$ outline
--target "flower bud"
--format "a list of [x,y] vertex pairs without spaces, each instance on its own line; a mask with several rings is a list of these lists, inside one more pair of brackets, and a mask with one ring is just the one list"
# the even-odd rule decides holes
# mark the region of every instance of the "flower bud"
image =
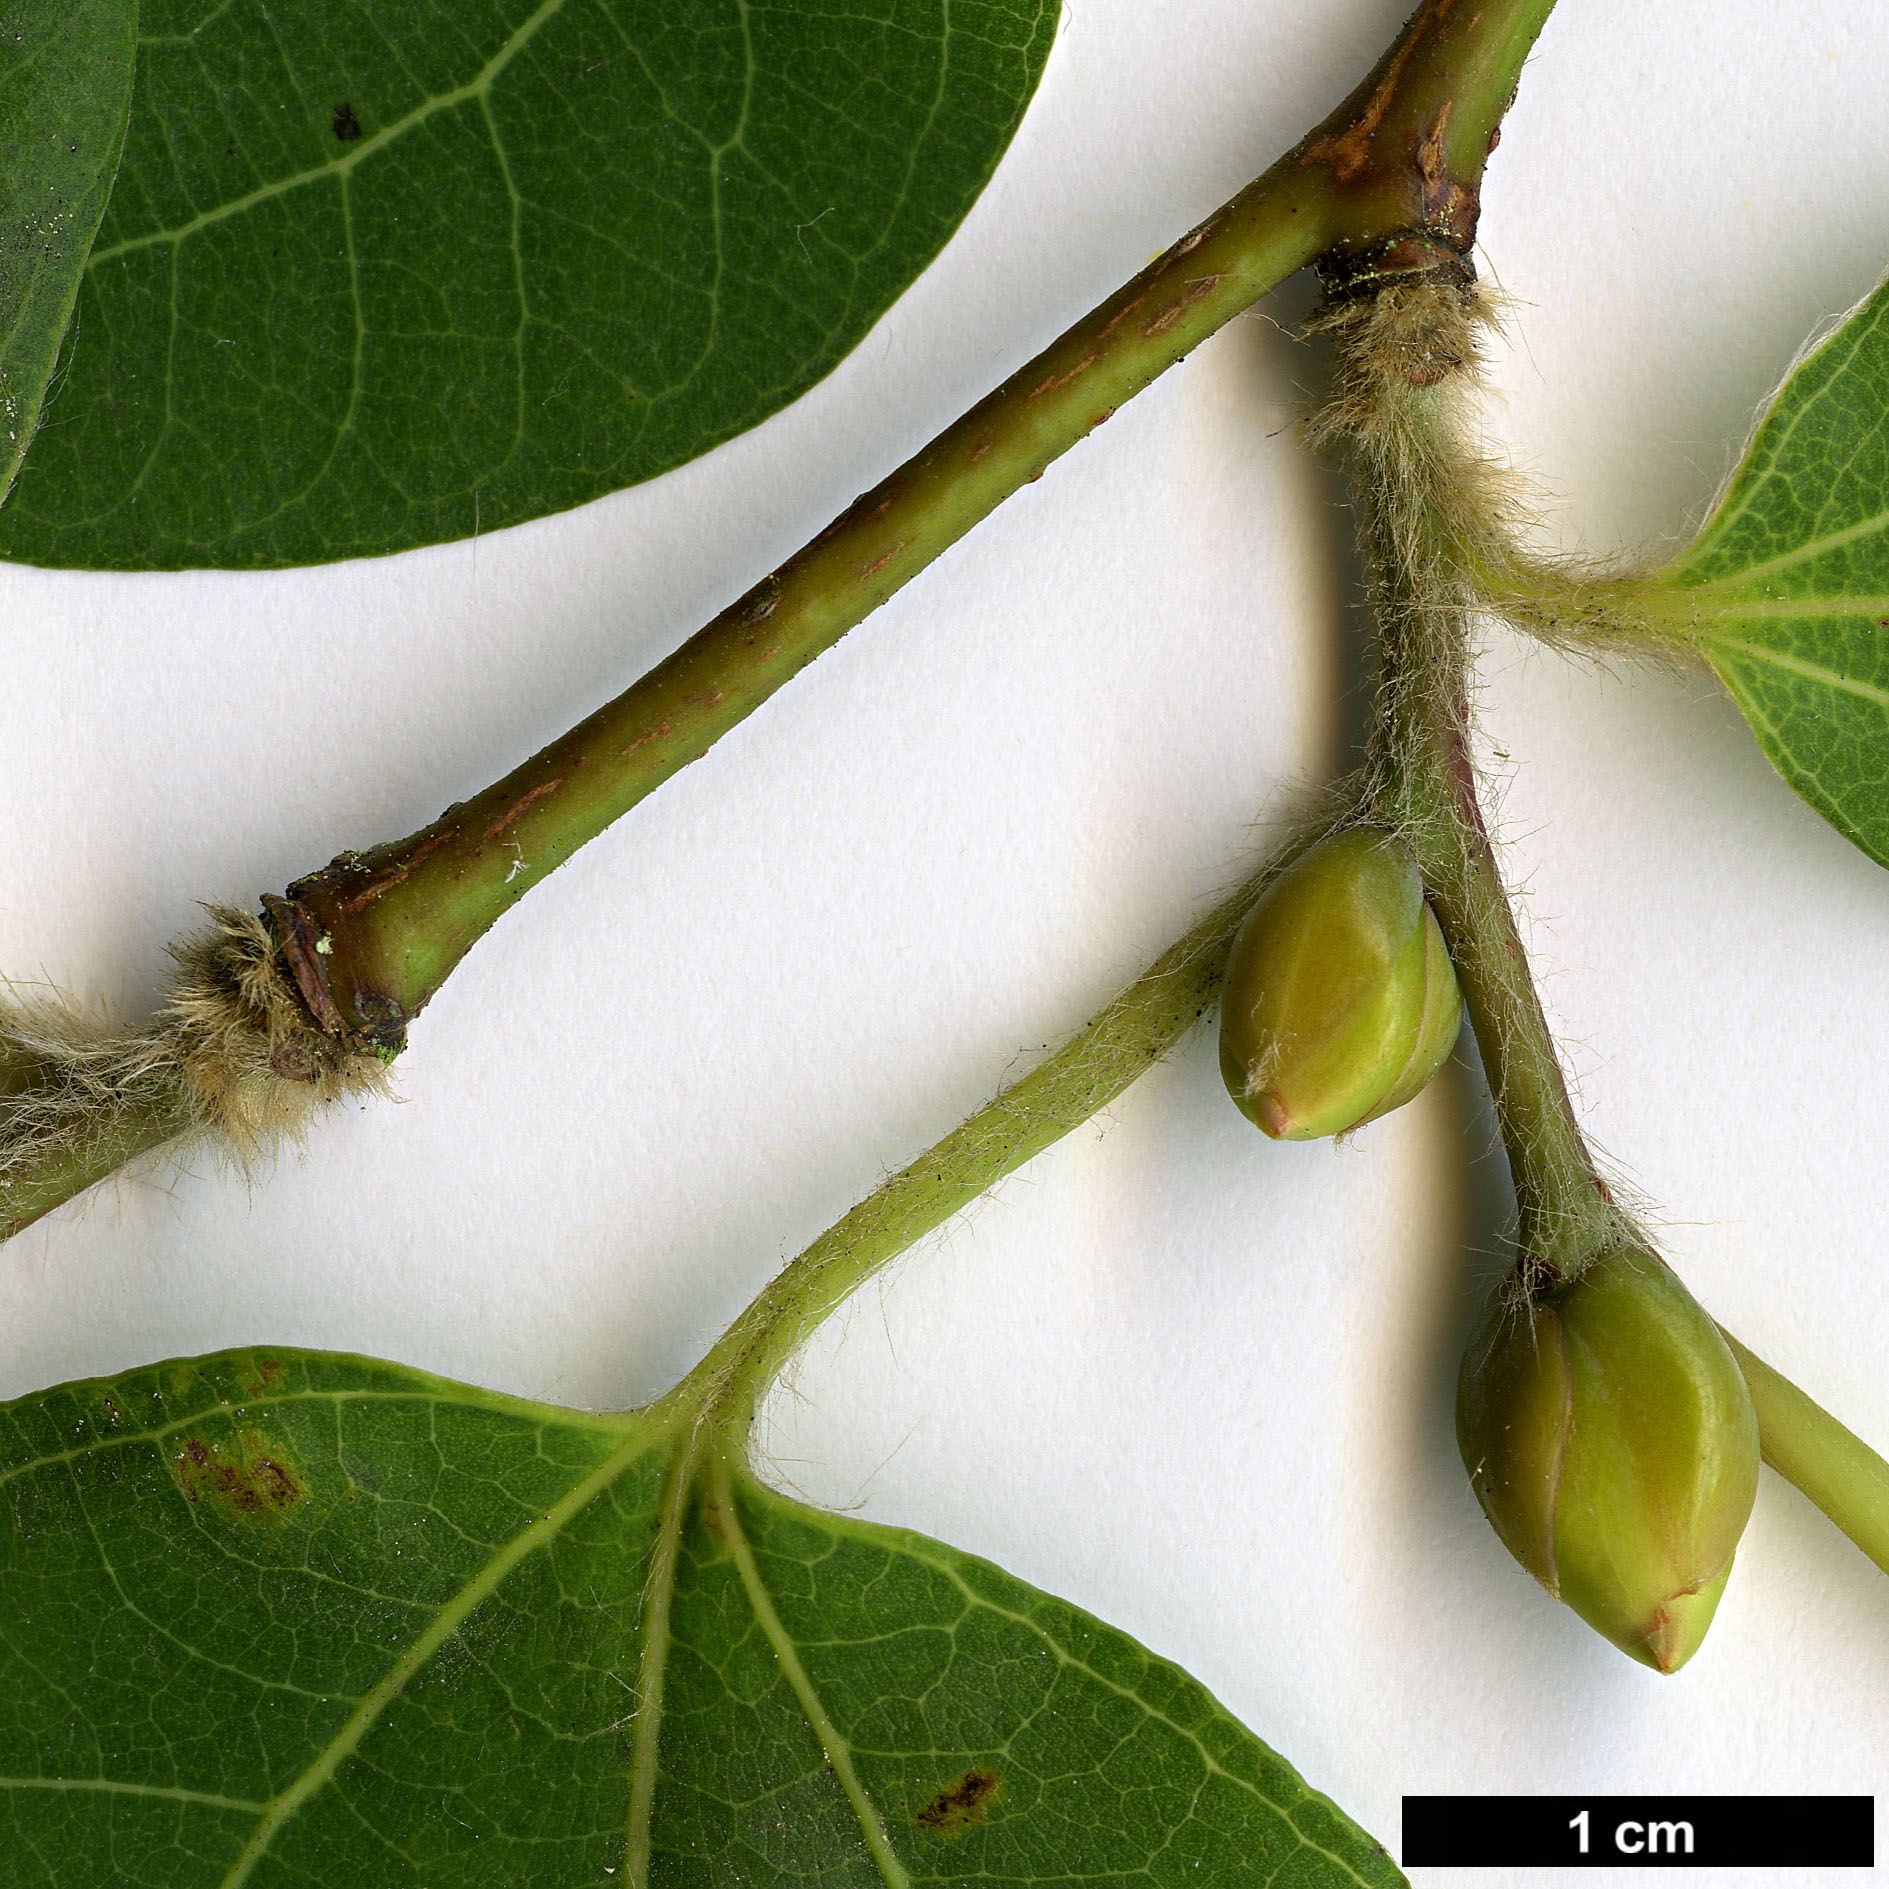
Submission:
[[1351,829],[1317,843],[1275,879],[1244,919],[1232,947],[1222,999],[1220,1052],[1223,1077],[1236,1104],[1274,1139],[1311,1139],[1345,1132],[1414,1098],[1448,1056],[1461,1024],[1461,1000],[1452,967],[1410,851],[1392,836],[1372,829]]
[[1658,1671],[1673,1672],[1698,1649],[1712,1618],[1755,1495],[1759,1456],[1756,1418],[1742,1375],[1717,1328],[1672,1272],[1647,1251],[1624,1246],[1595,1260],[1579,1277],[1516,1308],[1498,1292],[1464,1359],[1457,1406],[1458,1442],[1477,1497],[1502,1543],[1538,1580],[1612,1643]]

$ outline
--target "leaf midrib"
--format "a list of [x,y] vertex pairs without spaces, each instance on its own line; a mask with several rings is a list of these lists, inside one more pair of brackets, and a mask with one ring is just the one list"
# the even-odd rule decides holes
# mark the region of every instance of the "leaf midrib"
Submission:
[[712,1473],[721,1526],[721,1540],[735,1566],[748,1602],[859,1824],[868,1852],[888,1889],[911,1889],[911,1878],[893,1852],[882,1819],[854,1766],[851,1748],[831,1720],[794,1642],[776,1613],[741,1524],[733,1482],[726,1457],[717,1452]]
[[266,1852],[275,1835],[333,1775],[413,1677],[522,1560],[560,1533],[569,1521],[632,1466],[661,1445],[661,1426],[635,1429],[620,1448],[605,1459],[535,1522],[518,1534],[487,1562],[480,1572],[439,1608],[429,1626],[391,1665],[342,1726],[297,1778],[273,1798],[245,1847],[222,1880],[219,1889],[239,1889]]
[[543,0],[470,81],[430,98],[402,118],[361,139],[320,167],[280,178],[200,214],[185,224],[132,237],[106,247],[95,247],[86,265],[87,273],[102,262],[164,244],[177,245],[202,230],[297,189],[330,178],[344,179],[361,163],[431,117],[475,99],[483,99],[498,76],[530,42],[545,23],[562,11],[566,0]]

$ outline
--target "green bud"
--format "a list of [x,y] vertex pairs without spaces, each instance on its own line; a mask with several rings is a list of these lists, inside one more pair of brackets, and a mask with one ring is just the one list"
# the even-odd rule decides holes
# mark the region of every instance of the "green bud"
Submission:
[[1408,1065],[1387,1094],[1364,1120],[1369,1122],[1406,1104],[1425,1088],[1451,1054],[1462,1026],[1463,1004],[1455,972],[1433,913],[1424,905],[1425,983],[1417,1037]]
[[1317,843],[1277,877],[1244,919],[1232,947],[1222,999],[1220,1052],[1223,1077],[1236,1104],[1274,1139],[1313,1139],[1347,1131],[1414,1098],[1448,1056],[1460,1028],[1462,1008],[1456,979],[1414,861],[1404,844],[1381,831],[1354,828]]
[[1517,1308],[1498,1292],[1464,1358],[1457,1407],[1458,1442],[1476,1495],[1498,1536],[1521,1564],[1608,1640],[1659,1672],[1673,1672],[1697,1650],[1712,1619],[1755,1495],[1759,1456],[1756,1418],[1742,1375],[1718,1329],[1669,1268],[1649,1252],[1625,1247],[1597,1258],[1578,1278]]

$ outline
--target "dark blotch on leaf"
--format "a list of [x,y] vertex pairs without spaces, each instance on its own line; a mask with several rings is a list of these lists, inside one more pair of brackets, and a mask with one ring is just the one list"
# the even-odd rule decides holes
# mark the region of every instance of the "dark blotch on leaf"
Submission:
[[1002,1797],[1000,1773],[986,1766],[974,1766],[944,1787],[917,1811],[913,1819],[916,1826],[941,1836],[952,1837],[985,1820],[989,1807]]
[[173,1478],[187,1503],[207,1504],[238,1522],[281,1525],[289,1512],[308,1495],[280,1446],[270,1444],[252,1429],[226,1443],[212,1443],[194,1435],[176,1446],[170,1464]]
[[279,1389],[283,1376],[282,1367],[272,1358],[251,1358],[241,1360],[240,1382],[246,1397],[260,1399]]
[[345,101],[335,106],[333,114],[333,134],[338,141],[349,142],[356,140],[362,135],[362,127],[351,103]]

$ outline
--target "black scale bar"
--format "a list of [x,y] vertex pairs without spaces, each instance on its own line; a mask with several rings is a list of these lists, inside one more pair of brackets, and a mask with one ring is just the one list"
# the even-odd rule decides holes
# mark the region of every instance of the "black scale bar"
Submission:
[[1873,1867],[1875,1860],[1873,1796],[1404,1797],[1401,1862],[1406,1866],[1572,1867]]

